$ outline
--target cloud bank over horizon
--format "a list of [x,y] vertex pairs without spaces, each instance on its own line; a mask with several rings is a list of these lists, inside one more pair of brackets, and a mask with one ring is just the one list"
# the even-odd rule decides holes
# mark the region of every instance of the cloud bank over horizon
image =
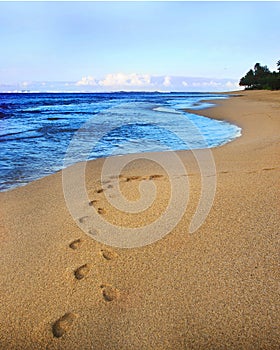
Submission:
[[120,73],[112,73],[105,75],[102,79],[97,79],[91,75],[83,76],[80,80],[72,82],[68,81],[60,82],[38,82],[26,81],[15,84],[0,84],[0,92],[103,92],[126,91],[158,91],[167,92],[171,91],[194,92],[229,91],[242,89],[236,79],[224,79],[195,77],[173,76],[168,75],[162,76],[158,76],[146,74],[130,73]]

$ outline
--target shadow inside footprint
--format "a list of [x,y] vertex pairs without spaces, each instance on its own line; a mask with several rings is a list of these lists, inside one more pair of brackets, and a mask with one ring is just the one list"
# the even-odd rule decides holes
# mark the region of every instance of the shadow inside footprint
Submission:
[[107,249],[102,249],[101,251],[101,255],[107,260],[112,260],[117,258],[118,256],[119,255],[115,252],[111,250]]
[[105,209],[101,208],[98,208],[97,210],[98,214],[105,214]]
[[59,338],[63,336],[72,326],[75,320],[78,316],[74,314],[69,312],[64,315],[56,321],[55,322],[52,326],[52,332],[54,337]]
[[261,170],[266,171],[274,170],[277,168],[273,167],[270,167],[272,168],[264,168]]
[[82,241],[81,239],[77,239],[75,240],[69,244],[69,247],[74,250],[78,249],[82,242]]
[[135,180],[141,179],[141,177],[139,176],[130,176],[132,177],[127,177],[126,180],[126,182],[129,182]]
[[110,302],[119,298],[120,294],[120,291],[116,288],[112,286],[108,285],[101,285],[102,293],[103,297],[106,302]]
[[161,178],[164,176],[162,175],[154,174],[156,175],[151,175],[149,176],[149,180],[151,180]]
[[86,222],[89,216],[85,216],[80,218],[77,220],[81,223],[82,223]]
[[87,264],[85,264],[81,266],[74,271],[74,275],[76,279],[80,280],[84,278],[90,271],[90,266]]

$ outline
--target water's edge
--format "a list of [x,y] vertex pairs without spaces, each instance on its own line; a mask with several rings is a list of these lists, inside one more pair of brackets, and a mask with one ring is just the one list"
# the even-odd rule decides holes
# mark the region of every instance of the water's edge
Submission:
[[[67,163],[64,158],[64,163],[57,167],[53,166],[46,169],[45,173],[39,173],[35,171],[35,173],[31,173],[32,176],[15,179],[10,179],[5,178],[5,181],[1,183],[0,191],[2,192],[14,189],[14,188],[25,185],[29,183],[55,173],[72,164],[76,163],[80,161],[89,160],[100,158],[105,158],[116,155],[121,156],[127,154],[154,152],[162,152],[170,150],[177,151],[181,151],[193,149],[206,148],[213,148],[221,146],[241,136],[241,130],[239,127],[225,121],[224,120],[223,125],[228,124],[229,129],[232,128],[231,132],[223,142],[219,140],[216,141],[220,143],[211,145],[205,144],[205,146],[199,144],[199,140],[196,140],[197,144],[188,148],[182,147],[185,145],[179,145],[182,138],[180,132],[180,125],[173,130],[173,126],[174,122],[162,126],[168,130],[172,129],[170,134],[171,140],[174,135],[179,135],[177,140],[172,140],[171,141],[169,146],[167,142],[168,149],[161,148],[163,147],[159,140],[157,145],[150,135],[146,135],[147,139],[144,143],[147,142],[144,146],[145,150],[140,152],[134,152],[134,145],[132,142],[132,148],[128,149],[129,151],[120,149],[120,144],[117,145],[117,151],[114,151],[114,146],[110,146],[110,154],[108,155],[91,157],[88,153],[86,158],[84,153],[80,157],[76,158]],[[217,101],[217,97],[222,99],[229,98],[229,95],[224,95],[222,96],[210,94],[206,97],[204,93],[203,96],[195,96],[191,95],[191,98],[196,101],[186,107],[186,99],[182,103],[180,99],[182,96],[177,96],[173,97],[174,104],[170,106],[162,105],[162,106],[158,104],[158,101],[153,102],[153,106],[152,110],[160,117],[160,120],[168,120],[164,117],[167,113],[176,115],[176,121],[178,125],[178,118],[184,115],[188,114],[188,118],[194,119],[190,122],[195,124],[199,118],[203,118],[198,122],[203,123],[207,119],[212,119],[210,118],[203,117],[203,109],[207,108],[211,108],[217,106],[213,102],[209,103],[209,100],[213,100]],[[152,128],[153,128],[153,124],[150,121],[149,124],[150,125],[143,123],[143,116],[141,113],[144,113],[144,109],[141,109],[140,117],[141,117],[138,121],[134,119],[125,121],[123,119],[122,122],[127,122],[131,126],[129,123],[131,121],[137,126],[135,130],[132,131],[134,137],[135,137],[135,133],[139,132],[139,139],[143,143],[141,137],[141,132],[143,132],[143,128],[147,127],[151,128],[151,132],[152,136],[157,136]],[[101,126],[105,119],[108,113],[101,112],[93,117],[95,124],[99,117],[102,119],[102,123],[95,125]],[[185,112],[186,108],[189,111],[193,110],[197,112],[197,111],[201,111],[202,113],[198,115],[196,114],[192,114]],[[56,123],[56,119],[60,119],[55,112],[53,117],[49,117],[48,120],[53,119]],[[109,109],[109,111],[114,111],[114,117],[118,111],[118,106],[117,109]],[[127,129],[121,130],[125,135],[127,133]],[[60,113],[65,113],[65,109],[60,109],[63,111]],[[158,123],[155,125],[159,125],[159,120],[154,120]],[[147,114],[147,118],[150,118],[150,114]],[[215,121],[221,123],[221,122],[214,119],[211,120]],[[46,160],[46,166],[48,166],[47,158]],[[17,167],[16,163],[11,165]],[[138,104],[134,101],[134,106]],[[121,112],[123,114],[123,104]],[[208,129],[206,133],[211,133]],[[150,107],[152,105],[149,100]],[[139,110],[135,110],[138,114]],[[120,119],[122,119],[122,115],[120,115]],[[112,140],[112,144],[116,141]],[[21,173],[21,169],[19,169],[19,173]],[[127,136],[131,135],[131,130],[129,135]],[[35,111],[33,109],[32,113]],[[175,142],[177,144],[174,146]],[[128,148],[130,145],[128,143]],[[165,143],[164,147],[167,145]],[[125,153],[120,153],[123,151]],[[147,123],[147,120],[144,119]]]

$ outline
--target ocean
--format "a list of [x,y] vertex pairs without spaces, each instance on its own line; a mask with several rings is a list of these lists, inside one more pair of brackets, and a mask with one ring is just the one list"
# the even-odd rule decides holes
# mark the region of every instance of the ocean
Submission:
[[[135,153],[206,148],[218,147],[232,140],[241,135],[241,130],[238,126],[185,112],[184,109],[197,110],[212,106],[207,100],[228,98],[224,95],[201,93],[116,92],[112,93],[36,93],[0,94],[0,139],[1,147],[0,170],[0,191],[5,191],[28,183],[34,180],[53,173],[69,165],[81,160]],[[68,148],[72,139],[75,139],[77,152],[73,155],[69,155]]]

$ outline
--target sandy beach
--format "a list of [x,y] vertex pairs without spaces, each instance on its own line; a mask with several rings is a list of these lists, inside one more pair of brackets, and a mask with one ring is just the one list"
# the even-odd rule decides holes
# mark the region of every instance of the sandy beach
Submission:
[[[217,106],[196,113],[209,117],[234,123],[242,128],[242,136],[232,142],[212,150],[216,166],[217,184],[215,197],[209,215],[199,229],[190,235],[188,229],[200,198],[201,181],[199,168],[190,150],[177,152],[187,170],[190,187],[189,201],[184,215],[171,232],[155,243],[143,247],[126,249],[107,246],[86,235],[70,215],[64,199],[61,171],[17,189],[1,193],[0,262],[1,283],[0,349],[82,349],[166,350],[189,349],[280,349],[279,237],[280,229],[280,200],[279,189],[280,167],[280,92],[262,91],[241,91],[232,94],[230,99],[217,101]],[[113,188],[113,178],[102,183],[100,176],[104,160],[100,159],[87,164],[87,188],[90,208],[117,226],[141,227],[157,219],[166,208],[170,195],[170,182],[165,171],[151,162],[143,160],[133,162],[125,167],[118,181],[125,196],[131,200],[138,200],[140,181],[153,182],[157,188],[157,198],[150,208],[141,214],[122,213],[108,204],[105,194]]]

